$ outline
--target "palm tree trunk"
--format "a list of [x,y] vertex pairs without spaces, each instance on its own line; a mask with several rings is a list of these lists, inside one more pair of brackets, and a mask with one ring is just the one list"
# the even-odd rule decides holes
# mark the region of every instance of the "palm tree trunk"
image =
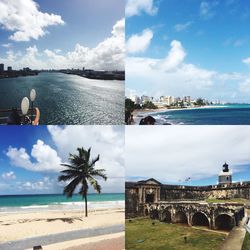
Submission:
[[85,200],[85,217],[88,217],[87,204],[87,195],[84,196]]

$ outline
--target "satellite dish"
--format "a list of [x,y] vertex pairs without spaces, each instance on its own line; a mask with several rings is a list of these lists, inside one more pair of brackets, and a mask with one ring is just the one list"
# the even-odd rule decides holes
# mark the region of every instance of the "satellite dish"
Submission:
[[36,97],[36,93],[35,89],[32,89],[30,92],[30,98],[33,103]]
[[25,115],[28,113],[29,107],[29,99],[26,97],[25,96],[22,100],[21,105],[22,114]]

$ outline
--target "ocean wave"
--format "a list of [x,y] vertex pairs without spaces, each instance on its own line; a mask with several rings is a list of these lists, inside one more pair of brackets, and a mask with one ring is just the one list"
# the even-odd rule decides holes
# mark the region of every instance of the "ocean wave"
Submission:
[[[35,212],[48,211],[69,210],[82,210],[85,206],[84,202],[56,202],[46,205],[35,205],[15,207],[0,207],[0,213],[9,213],[28,212]],[[92,201],[88,202],[88,208],[91,212],[91,210],[95,210],[112,209],[112,208],[117,209],[121,209],[125,208],[125,201],[123,200],[120,200],[116,201]]]

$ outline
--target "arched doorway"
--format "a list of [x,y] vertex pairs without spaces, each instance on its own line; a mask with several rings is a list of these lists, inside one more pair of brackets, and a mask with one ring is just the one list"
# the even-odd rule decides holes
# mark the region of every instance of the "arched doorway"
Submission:
[[234,219],[230,216],[226,214],[222,214],[218,216],[217,216],[215,220],[215,228],[221,230],[227,230],[227,231],[231,230],[234,226]]
[[157,211],[157,209],[153,209],[150,213],[150,218],[153,219],[159,219],[158,209]]
[[154,203],[154,193],[147,193],[146,196],[146,203]]
[[188,222],[186,214],[182,211],[178,211],[175,215],[175,223],[188,224]]
[[194,214],[192,218],[192,225],[195,226],[202,226],[209,227],[209,221],[207,217],[204,213],[200,212],[198,212]]
[[167,223],[171,223],[172,222],[171,217],[171,213],[169,211],[165,210],[166,211],[163,211],[161,219],[161,221]]

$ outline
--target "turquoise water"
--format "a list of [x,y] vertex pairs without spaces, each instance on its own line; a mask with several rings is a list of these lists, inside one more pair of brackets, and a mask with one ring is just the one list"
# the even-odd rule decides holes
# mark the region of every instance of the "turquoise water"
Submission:
[[[71,198],[67,198],[63,195],[59,194],[46,194],[42,195],[14,195],[0,196],[0,207],[17,207],[47,205],[58,205],[68,203],[73,203],[82,202],[82,200],[81,196],[77,195],[75,195]],[[117,193],[113,194],[89,194],[88,197],[88,202],[95,202],[99,203],[102,202],[106,202],[123,201],[124,199],[124,194],[120,193]]]
[[22,98],[29,95],[31,89],[34,88],[38,94],[35,102],[35,106],[38,106],[41,112],[40,124],[55,124],[59,125],[72,124],[96,124],[119,125],[124,123],[124,81],[115,81],[93,80],[74,75],[69,75],[61,73],[41,73],[37,76],[32,76],[4,79],[0,79],[0,109],[8,109],[14,107],[20,107]]
[[250,104],[238,104],[236,105],[222,105],[219,107],[204,108],[194,109],[175,110],[171,110],[164,112],[150,114],[157,119],[157,124],[164,124],[169,123],[173,124],[196,125],[250,125]]

